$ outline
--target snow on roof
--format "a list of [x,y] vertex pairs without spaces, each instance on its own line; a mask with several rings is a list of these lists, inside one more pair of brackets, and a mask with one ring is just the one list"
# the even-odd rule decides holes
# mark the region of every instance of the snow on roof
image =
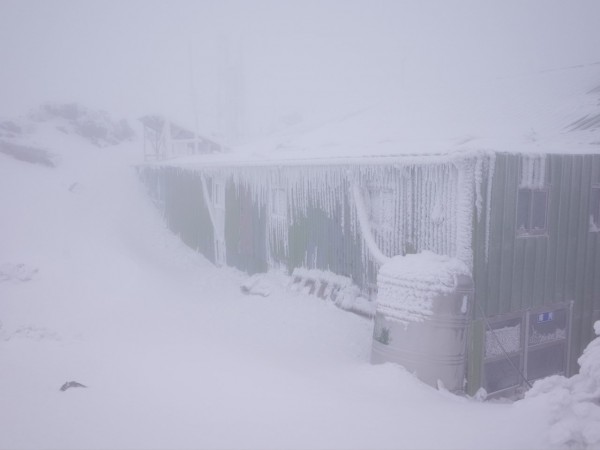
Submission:
[[[196,133],[169,119],[168,124],[170,129],[171,139],[176,140],[193,140],[197,139],[201,142],[210,145],[214,151],[222,151],[222,145],[204,136],[196,135]],[[161,115],[153,114],[145,115],[139,118],[139,121],[146,127],[157,133],[161,133],[167,119]]]
[[302,122],[263,139],[237,146],[231,154],[194,158],[176,164],[239,164],[277,162],[297,163],[298,161],[347,158],[454,154],[458,152],[483,149],[504,152],[529,153],[600,153],[600,63],[595,63],[497,79],[489,81],[467,80],[469,85],[458,88],[426,86],[413,90],[405,89],[398,95],[391,95],[385,103],[353,112],[338,118],[311,123]]
[[490,148],[498,151],[535,152],[596,152],[600,150],[600,63],[590,65],[496,80],[455,89],[435,89],[404,93],[389,100],[387,104],[354,113],[314,128],[280,134],[270,141],[249,146],[254,151],[277,153],[328,155],[375,155],[441,153],[467,148]]

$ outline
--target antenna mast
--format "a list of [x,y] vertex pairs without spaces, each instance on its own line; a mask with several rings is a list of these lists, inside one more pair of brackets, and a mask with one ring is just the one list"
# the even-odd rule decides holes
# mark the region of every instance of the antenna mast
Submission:
[[199,147],[198,149],[199,139],[199,123],[198,102],[197,93],[195,87],[194,55],[193,48],[191,41],[189,41],[188,46],[189,67],[190,75],[190,92],[192,100],[192,107],[194,118],[194,134],[193,153],[195,154],[199,153]]

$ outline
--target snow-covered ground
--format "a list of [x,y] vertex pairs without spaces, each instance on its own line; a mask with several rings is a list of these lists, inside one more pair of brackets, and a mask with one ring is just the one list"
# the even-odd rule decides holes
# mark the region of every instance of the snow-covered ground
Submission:
[[[30,145],[40,145],[55,155],[56,168],[33,164],[0,153],[0,448],[520,448],[547,448],[550,444],[587,443],[570,438],[570,429],[600,429],[598,395],[572,422],[560,422],[562,409],[569,409],[568,382],[556,377],[534,395],[515,403],[485,403],[433,390],[396,365],[369,365],[372,323],[322,300],[286,289],[286,279],[276,274],[268,275],[269,297],[243,295],[239,287],[248,277],[231,269],[217,269],[168,232],[131,167],[141,159],[141,145],[135,142],[99,148],[77,135],[60,133],[48,123],[39,125]],[[60,391],[62,384],[72,380],[88,386]],[[560,398],[552,387],[560,385]]]

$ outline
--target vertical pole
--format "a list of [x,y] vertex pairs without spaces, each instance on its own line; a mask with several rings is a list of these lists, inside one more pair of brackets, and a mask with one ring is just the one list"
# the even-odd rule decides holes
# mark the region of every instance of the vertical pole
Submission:
[[523,354],[523,368],[522,372],[526,380],[528,380],[528,364],[529,342],[529,337],[530,315],[531,313],[529,309],[525,312],[524,323],[524,331]]
[[195,154],[199,153],[199,131],[198,108],[197,95],[194,82],[195,76],[193,58],[192,45],[190,41],[188,48],[189,65],[190,73],[190,93],[192,102],[192,106],[194,118],[194,127],[195,125],[194,134],[193,153]]
[[143,125],[143,151],[144,161],[147,161],[147,138],[146,134],[147,132],[146,127],[147,126]]
[[572,328],[572,322],[574,305],[574,301],[571,300],[567,309],[568,313],[568,318],[566,344],[566,351],[565,374],[566,377],[570,377],[572,373],[570,361],[571,359]]
[[171,124],[169,120],[165,118],[165,153],[166,153],[165,157],[173,156],[173,151],[171,135]]

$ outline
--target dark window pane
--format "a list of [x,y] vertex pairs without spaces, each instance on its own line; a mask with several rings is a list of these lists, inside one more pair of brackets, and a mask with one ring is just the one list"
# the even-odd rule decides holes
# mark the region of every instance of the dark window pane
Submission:
[[518,193],[517,214],[517,233],[524,233],[528,232],[531,228],[530,219],[531,205],[532,199],[532,191],[529,189],[519,189]]
[[546,230],[546,221],[547,199],[547,191],[536,190],[533,191],[532,214],[532,230],[537,232]]
[[520,373],[515,368],[519,369],[520,363],[520,355],[510,357],[510,361],[505,358],[496,361],[486,362],[484,366],[484,377],[485,381],[484,385],[487,392],[492,393],[511,387],[519,385],[521,378]]
[[527,378],[531,381],[551,375],[564,373],[565,365],[565,356],[566,348],[565,341],[559,341],[557,344],[530,349],[528,354],[527,371]]

